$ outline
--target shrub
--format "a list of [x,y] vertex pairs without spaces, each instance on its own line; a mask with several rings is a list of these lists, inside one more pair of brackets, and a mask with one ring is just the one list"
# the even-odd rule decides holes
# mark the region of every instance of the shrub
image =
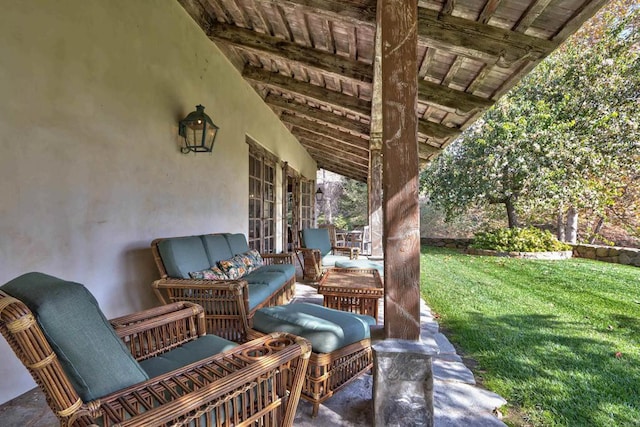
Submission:
[[535,252],[558,251],[570,250],[571,246],[559,241],[547,230],[542,230],[532,227],[526,228],[506,228],[498,229],[493,231],[476,233],[471,248],[493,250],[503,252]]

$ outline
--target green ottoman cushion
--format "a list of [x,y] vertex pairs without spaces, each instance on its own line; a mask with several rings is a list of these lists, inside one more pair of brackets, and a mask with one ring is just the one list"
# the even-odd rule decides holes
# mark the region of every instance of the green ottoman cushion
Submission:
[[217,336],[213,335],[206,335],[165,353],[140,362],[140,365],[151,379],[163,374],[235,347],[237,344]]
[[33,313],[48,341],[59,360],[72,385],[84,402],[89,402],[134,384],[147,380],[148,376],[126,348],[100,309],[96,300],[84,286],[78,283],[70,282],[41,273],[27,273],[3,285],[0,289],[23,302]]
[[349,257],[342,255],[337,255],[329,254],[322,257],[322,266],[325,267],[333,267],[338,263],[336,262],[349,260]]
[[335,262],[335,268],[344,268],[367,269],[377,269],[381,275],[384,273],[384,268],[383,264],[371,261],[367,259],[359,259],[355,260],[339,260]]
[[282,306],[263,308],[255,312],[253,322],[253,328],[264,333],[279,331],[287,332],[309,339],[314,353],[330,353],[351,344],[370,337],[370,326],[376,325],[374,317],[335,310],[315,304],[303,303],[295,303]]

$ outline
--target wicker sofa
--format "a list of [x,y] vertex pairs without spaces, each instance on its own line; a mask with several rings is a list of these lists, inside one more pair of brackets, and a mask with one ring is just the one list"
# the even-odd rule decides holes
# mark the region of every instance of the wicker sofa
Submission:
[[292,425],[311,349],[309,341],[284,333],[275,333],[240,345],[206,333],[202,307],[188,302],[175,303],[107,321],[93,297],[84,286],[39,273],[27,273],[0,287],[0,331],[45,394],[47,402],[63,426],[170,426]]
[[244,234],[219,233],[194,236],[163,238],[156,239],[150,244],[161,278],[152,284],[154,290],[160,301],[164,304],[177,301],[190,301],[203,305],[208,331],[224,338],[237,342],[243,342],[247,340],[246,332],[251,325],[254,313],[260,308],[288,303],[294,297],[295,287],[294,254],[260,254],[262,265],[249,273],[232,279],[226,278],[209,279],[203,278],[193,279],[201,272],[218,268],[222,262],[242,256],[250,251]]

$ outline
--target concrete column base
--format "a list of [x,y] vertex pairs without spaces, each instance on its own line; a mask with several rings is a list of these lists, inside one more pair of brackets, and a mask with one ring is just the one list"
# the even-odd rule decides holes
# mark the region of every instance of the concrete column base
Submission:
[[373,383],[374,427],[408,427],[419,426],[432,427],[434,422],[433,401],[433,391],[432,356],[438,354],[438,347],[434,340],[423,342],[387,339],[372,346],[374,362]]

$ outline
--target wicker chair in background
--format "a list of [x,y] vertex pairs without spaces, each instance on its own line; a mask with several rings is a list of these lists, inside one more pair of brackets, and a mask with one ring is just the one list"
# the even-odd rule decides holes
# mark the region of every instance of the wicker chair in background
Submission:
[[[284,333],[273,333],[239,346],[206,333],[203,308],[193,303],[175,303],[106,321],[92,296],[80,285],[37,273],[28,273],[0,287],[0,331],[44,393],[48,404],[63,426],[194,426],[269,425],[292,426],[298,404],[311,349],[309,341]],[[88,399],[79,396],[94,393],[110,381],[110,377],[118,377],[131,384]],[[92,378],[92,370],[68,354],[93,359],[103,378]],[[113,353],[100,352],[101,342],[92,328],[97,329],[98,335],[106,333],[108,340],[119,350]],[[203,351],[212,347],[212,343],[222,343],[224,350],[218,353]],[[120,369],[104,368],[118,363],[124,357],[132,360]],[[185,358],[190,360],[186,365],[176,368],[172,365]],[[76,386],[86,380],[95,384],[77,390]],[[143,375],[143,379],[130,379],[129,371]],[[48,318],[50,322],[43,329],[39,324]],[[60,316],[67,316],[70,322],[59,322]],[[59,324],[51,328],[51,315]],[[80,375],[75,369],[79,366],[84,369]],[[33,312],[21,299],[29,302]],[[30,300],[26,293],[36,296]],[[70,348],[72,342],[81,344]],[[153,376],[148,372],[160,372]]]
[[360,252],[359,248],[354,247],[332,246],[328,228],[308,228],[300,231],[300,240],[302,247],[295,249],[303,255],[303,276],[305,280],[318,281],[326,270],[333,267],[336,259],[357,259]]

